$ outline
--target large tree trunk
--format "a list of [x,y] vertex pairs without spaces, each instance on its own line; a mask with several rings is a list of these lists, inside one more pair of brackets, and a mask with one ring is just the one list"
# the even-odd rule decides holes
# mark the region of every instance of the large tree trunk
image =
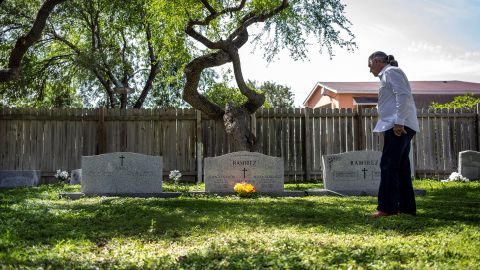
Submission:
[[259,151],[256,138],[249,128],[247,124],[247,119],[251,116],[245,108],[241,107],[235,107],[230,104],[226,105],[225,113],[223,116],[223,122],[228,138],[234,142],[234,151]]
[[216,104],[211,102],[197,91],[197,87],[200,79],[201,72],[206,68],[220,65],[232,61],[228,54],[222,50],[218,52],[199,57],[191,61],[185,68],[186,82],[183,92],[183,99],[193,107],[203,112],[213,119],[222,122],[225,131],[230,141],[234,141],[234,151],[258,151],[257,141],[254,135],[249,129],[246,121],[250,115],[259,107],[263,104],[264,97],[257,97],[258,106],[253,106],[251,100],[240,106],[234,106],[231,104],[227,104],[224,110]]

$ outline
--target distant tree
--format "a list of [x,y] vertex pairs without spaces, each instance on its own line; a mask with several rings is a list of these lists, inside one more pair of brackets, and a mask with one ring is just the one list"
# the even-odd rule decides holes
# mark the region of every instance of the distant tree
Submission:
[[454,97],[453,101],[446,103],[442,104],[434,102],[433,101],[429,108],[440,109],[463,108],[475,108],[479,103],[480,105],[480,98],[476,98],[473,94],[466,94],[466,95]]
[[[222,81],[224,82],[214,83],[210,85],[205,95],[209,100],[222,107],[226,107],[228,103],[230,103],[236,106],[240,106],[246,102],[247,98],[241,93],[239,88],[235,87],[229,86],[227,81]],[[256,82],[252,81],[247,81],[247,85],[252,89],[258,93],[266,95],[266,99],[261,108],[272,108],[269,97],[264,91],[261,87],[258,87]]]
[[242,104],[246,102],[247,98],[243,96],[238,88],[229,86],[227,82],[221,82],[217,83],[214,83],[210,86],[205,95],[209,100],[220,106],[225,107],[229,102],[237,106]]
[[[233,79],[231,70],[225,70],[223,74],[221,81],[218,82],[214,79],[219,77],[217,73],[213,74],[211,81],[206,85],[204,86],[205,96],[211,101],[221,107],[225,107],[229,103],[239,107],[247,101],[247,97],[241,93],[239,88],[229,85]],[[248,80],[246,83],[250,88],[259,93],[263,93],[262,89],[258,86],[259,82]],[[266,100],[262,107],[265,108],[270,108],[271,104]]]
[[272,108],[292,108],[294,104],[294,95],[291,91],[290,87],[278,84],[268,81],[261,84],[258,88],[266,97],[266,102],[270,103]]

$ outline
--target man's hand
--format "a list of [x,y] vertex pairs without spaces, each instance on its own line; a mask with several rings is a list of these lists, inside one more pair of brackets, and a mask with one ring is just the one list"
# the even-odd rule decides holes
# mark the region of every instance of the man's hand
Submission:
[[393,128],[393,131],[396,136],[401,136],[403,134],[407,134],[406,130],[404,129],[404,125],[401,125],[395,124]]

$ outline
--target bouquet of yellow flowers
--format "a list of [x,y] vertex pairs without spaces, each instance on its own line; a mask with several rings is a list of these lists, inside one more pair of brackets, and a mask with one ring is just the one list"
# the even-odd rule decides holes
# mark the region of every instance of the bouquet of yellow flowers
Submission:
[[250,198],[255,196],[256,194],[256,190],[255,186],[249,183],[243,182],[235,184],[234,189],[234,190],[239,197],[245,197]]

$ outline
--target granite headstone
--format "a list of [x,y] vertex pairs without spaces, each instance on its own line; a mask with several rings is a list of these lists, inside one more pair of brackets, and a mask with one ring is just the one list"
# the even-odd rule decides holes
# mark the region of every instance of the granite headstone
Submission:
[[37,170],[0,170],[0,188],[11,188],[15,187],[36,186],[40,184],[41,171]]
[[381,177],[380,166],[380,161],[382,153],[378,151],[354,151],[343,153],[323,156],[323,176],[325,189],[347,195],[377,195]]
[[81,190],[86,195],[94,194],[97,195],[122,195],[149,194],[162,193],[162,173],[163,165],[161,156],[153,156],[127,152],[117,152],[91,156],[82,156],[82,171]]
[[280,193],[284,192],[284,163],[282,158],[270,156],[255,152],[239,151],[241,152],[234,152],[220,156],[215,157],[205,158],[204,165],[204,171],[205,191],[213,193],[234,193],[233,189],[236,183],[243,182],[251,183],[255,186],[258,193]]
[[480,152],[468,150],[469,151],[463,151],[459,153],[458,169],[460,174],[470,180],[476,180],[480,179]]
[[71,171],[70,184],[81,184],[82,173],[82,169],[76,169]]

